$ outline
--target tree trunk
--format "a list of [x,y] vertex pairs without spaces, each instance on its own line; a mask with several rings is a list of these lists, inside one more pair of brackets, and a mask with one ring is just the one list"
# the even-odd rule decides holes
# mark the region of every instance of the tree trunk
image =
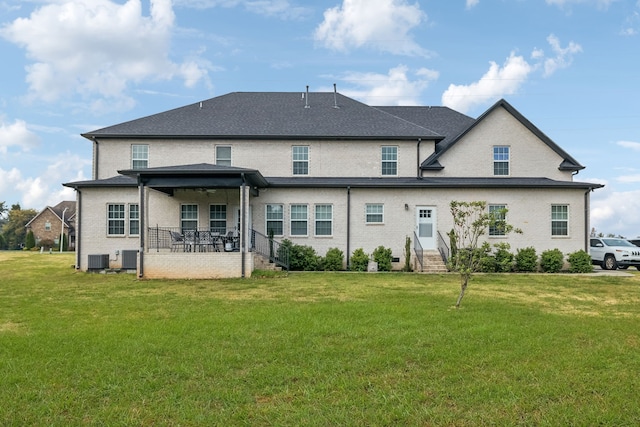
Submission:
[[455,305],[456,308],[459,308],[460,305],[465,293],[468,283],[468,278],[466,277],[461,280],[461,290],[459,296]]

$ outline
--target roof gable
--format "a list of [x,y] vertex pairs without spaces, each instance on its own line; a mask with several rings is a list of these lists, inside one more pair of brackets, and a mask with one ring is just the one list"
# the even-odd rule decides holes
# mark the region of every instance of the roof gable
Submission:
[[444,144],[440,144],[436,147],[436,151],[423,162],[421,166],[422,170],[438,170],[444,168],[438,161],[440,156],[493,113],[497,108],[503,108],[538,138],[563,159],[560,163],[558,168],[563,171],[578,171],[585,168],[565,151],[554,142],[520,113],[503,98],[497,102],[454,138],[450,139]]

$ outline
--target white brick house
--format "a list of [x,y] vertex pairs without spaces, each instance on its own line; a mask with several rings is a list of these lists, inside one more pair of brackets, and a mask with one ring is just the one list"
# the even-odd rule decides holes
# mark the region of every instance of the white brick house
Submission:
[[[93,180],[64,184],[77,190],[77,269],[101,268],[97,256],[115,268],[136,268],[140,277],[244,277],[251,274],[259,237],[273,231],[275,240],[289,239],[294,243],[313,246],[319,255],[336,246],[348,256],[359,247],[370,253],[380,245],[391,248],[398,266],[403,265],[405,237],[409,236],[417,249],[446,252],[446,233],[453,227],[449,206],[450,200],[485,200],[491,208],[508,208],[508,222],[523,230],[523,235],[486,235],[490,243],[507,241],[513,250],[533,245],[538,251],[557,248],[566,253],[586,248],[589,234],[589,194],[602,185],[575,181],[574,177],[583,167],[504,100],[500,100],[476,120],[445,107],[372,107],[337,93],[230,93],[229,94],[84,134],[93,144]],[[171,241],[191,229],[199,231],[200,241]]]

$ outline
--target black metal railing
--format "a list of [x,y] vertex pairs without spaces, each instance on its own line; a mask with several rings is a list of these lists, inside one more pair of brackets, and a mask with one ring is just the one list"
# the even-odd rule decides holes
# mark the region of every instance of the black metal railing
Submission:
[[450,249],[442,235],[441,234],[439,230],[438,233],[438,250],[446,266],[448,262],[448,260],[450,257]]
[[266,236],[252,229],[250,232],[251,234],[251,245],[254,252],[268,258],[270,262],[274,263],[288,270],[290,265],[290,257],[289,248],[281,243]]
[[223,251],[239,251],[239,238],[237,233],[233,231],[225,233],[216,232],[207,228],[189,229],[183,229],[179,227],[166,227],[154,226],[147,229],[147,240],[149,250],[154,250],[169,249],[174,252],[182,252]]
[[420,265],[420,271],[422,272],[424,268],[423,264],[424,260],[423,258],[424,251],[417,235],[414,230],[414,252],[418,261]]

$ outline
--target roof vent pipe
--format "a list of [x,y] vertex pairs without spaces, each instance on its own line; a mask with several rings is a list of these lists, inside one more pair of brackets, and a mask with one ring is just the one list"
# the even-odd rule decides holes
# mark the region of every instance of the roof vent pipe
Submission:
[[309,93],[309,87],[307,84],[306,89],[305,106],[304,108],[310,108],[310,107],[308,103]]
[[334,88],[334,104],[333,108],[339,109],[338,108],[340,107],[337,104],[337,90],[336,83],[333,84]]

